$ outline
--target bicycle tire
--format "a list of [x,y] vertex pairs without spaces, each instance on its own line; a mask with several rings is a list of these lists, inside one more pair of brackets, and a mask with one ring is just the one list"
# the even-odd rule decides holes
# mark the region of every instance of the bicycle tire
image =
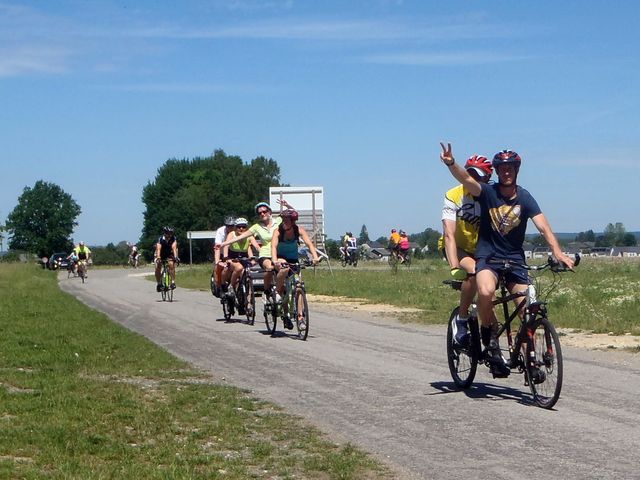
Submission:
[[162,274],[161,272],[162,284],[161,295],[163,301],[167,301],[168,297],[168,293],[170,290],[170,276],[168,270],[167,264],[163,262]]
[[456,307],[452,312],[449,319],[447,330],[446,343],[448,364],[451,376],[456,386],[461,389],[467,389],[471,387],[476,375],[478,364],[478,350],[476,346],[479,339],[479,334],[477,322],[476,318],[470,318],[469,323],[470,338],[467,347],[462,347],[454,343],[452,323],[460,307]]
[[[538,317],[529,329],[533,343],[527,341],[526,376],[535,403],[542,408],[551,409],[559,399],[561,391],[563,378],[563,357],[559,337],[553,324],[545,317]],[[544,379],[540,382],[530,381],[536,377],[535,368],[544,374]]]
[[78,267],[78,274],[81,278],[83,285],[85,282],[85,270],[86,266],[82,265]]
[[244,279],[245,285],[245,314],[249,325],[254,325],[255,321],[255,295],[253,286],[253,282],[250,276],[246,275]]
[[294,295],[294,312],[296,325],[299,339],[305,341],[307,338],[309,330],[309,317],[308,304],[304,288],[296,287]]
[[269,312],[265,307],[265,321],[268,332],[272,335],[275,334],[277,324],[278,314],[278,306],[275,300],[275,287],[270,291],[263,294],[270,296],[270,304],[271,306]]
[[392,253],[389,257],[388,262],[391,269],[393,273],[397,273],[398,265],[398,258]]
[[223,310],[224,320],[229,321],[233,315],[233,311],[231,305],[230,307],[229,299],[227,295],[223,293],[223,297],[221,300]]

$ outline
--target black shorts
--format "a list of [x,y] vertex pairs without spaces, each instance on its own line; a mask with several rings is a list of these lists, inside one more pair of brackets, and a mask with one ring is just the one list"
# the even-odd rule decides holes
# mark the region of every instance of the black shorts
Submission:
[[[527,270],[521,267],[511,267],[509,271],[505,275],[505,279],[509,285],[510,283],[526,285],[530,283]],[[484,257],[476,259],[476,274],[483,270],[491,270],[498,278],[500,273],[504,270],[498,262],[494,259],[488,259],[487,257]],[[519,263],[524,263],[524,261],[521,257],[515,258],[508,259]]]
[[229,259],[248,258],[248,254],[247,252],[243,252],[233,251],[229,250],[227,258]]
[[264,265],[264,261],[267,260],[272,260],[271,257],[261,257],[258,259],[258,263],[260,267],[264,270],[266,270],[265,266]]

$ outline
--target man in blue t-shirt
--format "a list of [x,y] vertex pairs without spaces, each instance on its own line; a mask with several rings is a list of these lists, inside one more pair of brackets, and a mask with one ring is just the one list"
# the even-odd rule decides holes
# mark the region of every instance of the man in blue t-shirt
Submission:
[[[476,251],[476,278],[478,297],[478,311],[481,322],[481,335],[483,343],[488,347],[493,376],[507,376],[510,370],[504,365],[497,338],[497,322],[492,303],[497,285],[499,265],[491,264],[490,259],[511,260],[524,264],[525,260],[523,246],[528,219],[531,219],[550,247],[554,256],[569,268],[573,268],[575,262],[563,252],[547,220],[535,200],[528,191],[517,185],[517,176],[521,163],[521,158],[517,153],[507,150],[499,151],[494,157],[492,163],[498,177],[498,184],[482,184],[477,181],[463,168],[455,163],[450,144],[446,147],[441,142],[442,152],[440,156],[443,163],[448,166],[452,175],[466,188],[469,193],[477,198],[481,208],[479,238]],[[507,275],[508,288],[511,293],[525,290],[529,282],[526,269],[513,268]]]

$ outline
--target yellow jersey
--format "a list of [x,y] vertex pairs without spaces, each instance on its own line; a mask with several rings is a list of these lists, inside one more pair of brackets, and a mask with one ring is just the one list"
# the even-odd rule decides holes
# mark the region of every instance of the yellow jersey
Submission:
[[[475,253],[479,230],[481,210],[479,204],[473,196],[463,188],[462,184],[452,188],[446,192],[442,212],[442,220],[451,220],[456,222],[456,230],[455,234],[456,246],[461,249],[470,254]],[[444,238],[441,236],[438,243],[438,248],[440,251],[444,250]]]

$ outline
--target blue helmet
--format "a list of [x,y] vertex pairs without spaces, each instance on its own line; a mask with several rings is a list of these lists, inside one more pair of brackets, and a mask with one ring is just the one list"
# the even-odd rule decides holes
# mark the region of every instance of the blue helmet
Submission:
[[256,204],[254,208],[255,212],[257,213],[260,207],[265,207],[270,211],[272,211],[272,209],[268,203],[264,202],[260,202]]

